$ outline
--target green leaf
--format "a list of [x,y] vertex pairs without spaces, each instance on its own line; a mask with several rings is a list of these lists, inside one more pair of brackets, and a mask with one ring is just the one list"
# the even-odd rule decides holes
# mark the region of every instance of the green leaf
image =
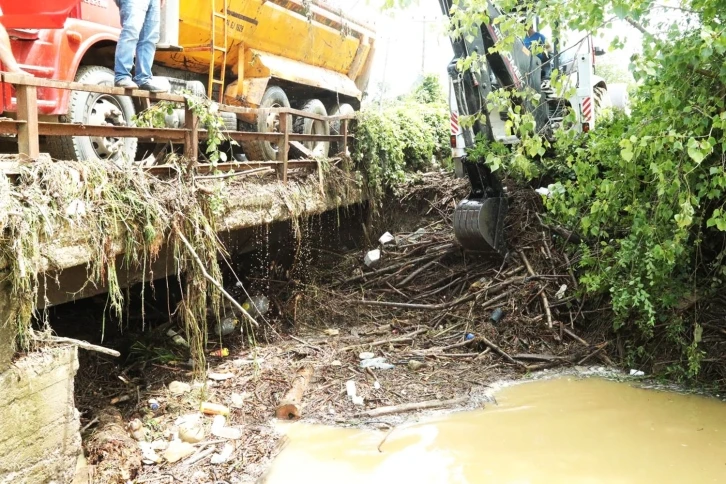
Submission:
[[627,162],[633,161],[632,160],[634,155],[633,151],[629,148],[623,148],[620,152],[621,157]]
[[703,152],[698,148],[696,148],[689,146],[687,150],[688,155],[695,163],[699,164],[703,161],[704,157],[705,157]]

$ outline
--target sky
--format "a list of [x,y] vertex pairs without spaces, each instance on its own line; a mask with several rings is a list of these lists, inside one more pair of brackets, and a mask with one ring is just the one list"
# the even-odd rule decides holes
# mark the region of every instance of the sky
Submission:
[[[381,12],[379,6],[383,0],[325,0],[329,4],[342,8],[348,17],[364,19],[377,29],[377,50],[368,91],[368,100],[386,99],[410,92],[413,85],[425,74],[437,74],[446,89],[448,81],[446,67],[454,55],[450,42],[444,31],[445,18],[436,0],[419,0],[417,5],[401,10]],[[611,29],[602,32],[600,37],[596,37],[594,44],[607,50],[613,38],[617,35],[626,38],[626,47],[622,51],[610,52],[599,60],[627,64],[631,55],[639,49],[642,38],[639,32],[624,22],[615,22]],[[570,40],[582,38],[582,33],[570,33]]]

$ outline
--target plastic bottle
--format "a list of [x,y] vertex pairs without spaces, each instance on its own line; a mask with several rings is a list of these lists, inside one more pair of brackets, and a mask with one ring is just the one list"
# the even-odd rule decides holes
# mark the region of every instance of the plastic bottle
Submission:
[[221,322],[217,322],[215,326],[215,334],[219,336],[226,336],[232,334],[238,326],[239,322],[236,318],[232,317],[224,317]]
[[242,307],[254,318],[263,315],[267,313],[269,309],[269,299],[263,295],[257,295],[249,298],[243,303]]

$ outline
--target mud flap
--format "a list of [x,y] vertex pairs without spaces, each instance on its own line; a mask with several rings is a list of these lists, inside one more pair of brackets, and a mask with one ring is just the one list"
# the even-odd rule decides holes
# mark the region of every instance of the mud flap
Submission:
[[495,253],[504,256],[506,252],[506,240],[504,232],[504,222],[508,207],[508,200],[504,197],[493,197],[484,199],[465,199],[457,207],[454,214],[454,232],[457,239],[464,248],[471,251]]

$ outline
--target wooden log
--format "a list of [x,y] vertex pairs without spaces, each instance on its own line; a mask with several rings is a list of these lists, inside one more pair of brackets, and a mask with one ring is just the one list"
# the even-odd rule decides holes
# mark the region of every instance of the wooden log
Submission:
[[449,400],[432,400],[420,402],[414,402],[391,406],[381,407],[360,413],[360,416],[374,417],[399,413],[417,410],[429,409],[450,406],[463,405],[469,401],[469,397],[461,397]]
[[276,411],[276,416],[278,419],[291,420],[296,420],[301,417],[302,409],[302,399],[305,391],[313,375],[313,370],[310,366],[299,369],[294,379],[288,392],[278,405]]

